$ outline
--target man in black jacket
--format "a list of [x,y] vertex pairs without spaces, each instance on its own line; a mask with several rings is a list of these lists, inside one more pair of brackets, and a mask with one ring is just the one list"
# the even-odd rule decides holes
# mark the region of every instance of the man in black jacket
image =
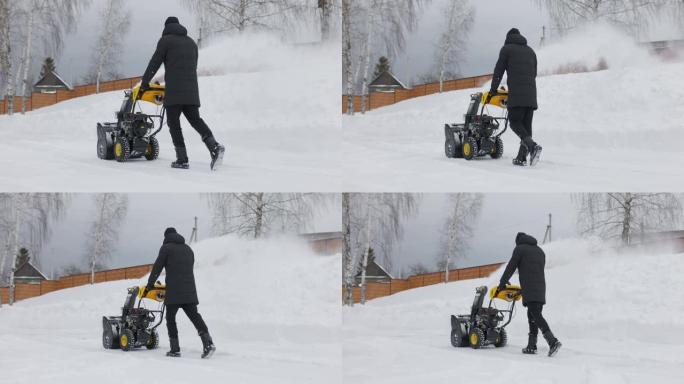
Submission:
[[532,138],[532,123],[534,111],[538,108],[536,91],[537,60],[535,52],[527,44],[527,40],[520,33],[518,29],[514,28],[507,33],[505,44],[501,49],[498,60],[496,64],[491,85],[490,95],[495,95],[505,72],[507,73],[507,79],[509,95],[507,107],[511,129],[522,139],[517,157],[513,161],[514,165],[523,166],[527,164],[527,157],[528,151],[530,156],[529,165],[534,166],[540,158],[542,148]]
[[190,124],[201,136],[211,155],[211,170],[221,164],[225,150],[221,144],[217,143],[210,129],[199,114],[200,101],[197,74],[198,48],[196,44],[187,34],[187,29],[181,25],[176,17],[169,17],[166,21],[162,37],[159,41],[155,52],[142,78],[141,91],[149,90],[149,83],[163,63],[165,67],[166,92],[164,104],[167,111],[167,121],[175,148],[177,160],[171,164],[172,168],[189,169],[189,162],[180,123],[180,116],[182,112]]
[[511,258],[500,280],[498,289],[503,290],[517,268],[519,275],[519,279],[522,292],[523,305],[527,307],[527,312],[529,327],[529,334],[528,345],[521,351],[526,354],[536,354],[538,329],[541,329],[542,333],[550,348],[548,356],[554,356],[561,346],[560,341],[554,336],[542,314],[542,310],[545,303],[545,278],[544,274],[545,258],[544,252],[537,244],[537,240],[533,237],[521,232],[516,235],[516,245]]
[[185,243],[185,239],[172,228],[167,228],[164,233],[165,238],[148,280],[146,290],[152,289],[162,270],[166,268],[166,293],[165,302],[167,310],[166,320],[171,349],[166,355],[172,357],[180,357],[180,350],[176,317],[178,310],[182,308],[197,330],[203,344],[202,358],[210,358],[216,349],[205,323],[197,310],[198,300],[193,272],[194,256],[192,249]]

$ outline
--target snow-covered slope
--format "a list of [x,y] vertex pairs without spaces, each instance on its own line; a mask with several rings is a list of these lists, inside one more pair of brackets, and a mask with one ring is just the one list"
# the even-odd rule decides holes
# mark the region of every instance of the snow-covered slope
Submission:
[[155,162],[135,161],[125,164],[100,160],[96,156],[96,122],[111,121],[123,98],[123,92],[119,91],[75,99],[29,113],[24,116],[0,116],[0,183],[5,191],[183,191],[338,191],[340,183],[339,157],[340,153],[340,131],[339,106],[340,78],[331,74],[340,73],[339,42],[325,45],[288,46],[275,37],[259,35],[224,40],[200,52],[200,87],[203,117],[219,141],[228,145],[225,166],[218,172],[210,174],[208,153],[199,136],[183,118],[182,123],[192,169],[187,172],[170,169],[169,165],[176,157],[167,127],[158,136],[161,143],[161,158]]
[[684,288],[684,254],[671,254],[648,251],[628,254],[618,254],[608,250],[596,251],[602,246],[592,242],[565,240],[544,246],[547,256],[547,303],[543,313],[556,335],[564,344],[556,357],[547,358],[548,345],[539,337],[540,354],[534,356],[520,354],[527,341],[527,320],[524,308],[518,307],[514,319],[508,327],[509,346],[498,349],[490,347],[479,350],[452,347],[449,341],[450,315],[468,313],[476,286],[497,284],[502,269],[488,278],[443,284],[411,290],[344,310],[344,347],[345,381],[359,383],[412,383],[419,382],[442,383],[468,382],[505,383],[657,383],[680,383],[684,380],[684,300],[678,293]]
[[193,246],[196,257],[195,273],[200,301],[199,309],[208,325],[218,349],[211,360],[200,360],[201,343],[190,321],[181,311],[177,316],[183,357],[179,359],[167,359],[168,341],[165,324],[159,327],[161,338],[160,349],[151,351],[142,349],[129,352],[103,349],[101,343],[101,316],[118,314],[128,287],[144,283],[146,279],[112,282],[63,290],[0,308],[0,356],[1,366],[0,383],[70,382],[75,383],[185,383],[190,382],[213,383],[224,382],[247,383],[305,383],[340,382],[341,358],[340,329],[341,325],[339,285],[341,268],[339,255],[327,257],[314,255],[307,245],[294,240],[245,241],[230,237],[204,241]]
[[[553,73],[561,66],[595,69],[602,58],[610,69],[597,72],[544,76],[537,79],[539,109],[534,114],[533,135],[544,148],[541,163],[535,168],[517,168],[510,162],[517,153],[519,138],[509,129],[504,135],[505,151],[503,159],[494,161],[487,157],[468,162],[461,159],[447,159],[444,154],[444,124],[462,122],[471,94],[488,89],[489,83],[477,89],[455,91],[408,100],[361,115],[343,117],[345,190],[364,191],[451,191],[455,190],[490,191],[564,191],[628,190],[671,191],[684,189],[684,153],[680,144],[684,139],[684,88],[680,80],[684,62],[662,63],[631,43],[618,40],[620,36],[598,27],[560,44],[552,45],[539,52],[540,72]],[[489,114],[500,115],[503,111],[492,106]]]

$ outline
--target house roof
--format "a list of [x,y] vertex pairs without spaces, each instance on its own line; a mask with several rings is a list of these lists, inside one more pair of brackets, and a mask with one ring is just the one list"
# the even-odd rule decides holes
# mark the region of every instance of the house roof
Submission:
[[377,76],[368,86],[389,86],[400,87],[404,89],[408,88],[400,81],[389,71],[384,71]]
[[30,263],[30,260],[28,260],[18,267],[14,273],[14,278],[38,277],[48,280],[46,276],[41,273],[37,268]]
[[43,88],[47,87],[51,88],[58,87],[65,87],[69,89],[73,88],[65,81],[54,71],[50,71],[38,81],[35,85],[36,88]]
[[[366,276],[387,277],[391,279],[393,278],[391,274],[386,271],[383,267],[378,264],[373,260],[371,260],[368,264],[366,268]],[[357,278],[361,276],[361,271],[360,270],[357,274]]]

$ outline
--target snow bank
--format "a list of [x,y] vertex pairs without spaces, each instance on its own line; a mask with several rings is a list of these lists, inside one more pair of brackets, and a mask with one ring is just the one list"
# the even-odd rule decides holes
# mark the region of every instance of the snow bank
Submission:
[[640,45],[631,37],[624,32],[607,23],[596,23],[580,28],[569,33],[564,37],[538,50],[538,71],[540,75],[544,75],[577,71],[582,72],[611,68],[624,68],[630,66],[648,66],[657,63],[658,59],[650,55],[648,49]]
[[57,381],[115,383],[129,378],[133,371],[137,380],[149,383],[198,380],[255,383],[271,382],[300,383],[340,382],[341,358],[339,334],[341,324],[339,284],[341,267],[339,255],[321,256],[314,254],[307,244],[295,239],[281,238],[259,241],[248,241],[229,236],[203,241],[193,246],[196,258],[195,274],[200,302],[199,309],[209,327],[218,349],[213,359],[199,362],[201,345],[194,328],[182,312],[177,314],[183,358],[173,361],[163,356],[168,347],[165,324],[160,325],[161,345],[157,351],[138,350],[127,353],[117,350],[104,350],[101,345],[101,316],[118,314],[125,298],[127,287],[144,284],[146,279],[119,281],[63,290],[20,302],[12,307],[3,306],[0,310],[0,359],[3,363],[2,383],[30,383],[48,380]]
[[544,308],[544,314],[554,332],[565,345],[554,359],[546,358],[547,346],[540,338],[540,356],[524,356],[519,351],[527,342],[527,321],[524,308],[518,307],[512,323],[508,326],[509,346],[501,349],[486,348],[477,352],[469,348],[455,349],[449,345],[449,315],[468,313],[472,302],[475,287],[484,284],[490,287],[498,283],[503,267],[488,278],[443,284],[406,291],[344,310],[344,336],[345,366],[352,367],[344,379],[362,383],[378,382],[361,366],[363,361],[374,361],[374,370],[385,372],[382,382],[403,383],[415,382],[416,376],[438,383],[452,383],[455,376],[465,380],[479,379],[493,383],[527,382],[580,383],[615,383],[656,381],[660,383],[680,383],[684,378],[681,368],[684,359],[684,300],[677,293],[684,289],[684,254],[655,253],[651,251],[622,253],[594,241],[564,240],[543,246],[547,256],[547,304]]

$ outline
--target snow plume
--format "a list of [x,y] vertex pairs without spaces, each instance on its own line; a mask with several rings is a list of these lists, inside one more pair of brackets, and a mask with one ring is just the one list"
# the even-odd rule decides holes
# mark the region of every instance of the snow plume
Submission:
[[647,47],[642,46],[626,33],[611,25],[599,22],[576,29],[565,36],[540,49],[537,53],[538,57],[538,74],[543,75],[584,72],[608,69],[622,68],[630,66],[647,66],[655,63],[657,59],[650,54]]

